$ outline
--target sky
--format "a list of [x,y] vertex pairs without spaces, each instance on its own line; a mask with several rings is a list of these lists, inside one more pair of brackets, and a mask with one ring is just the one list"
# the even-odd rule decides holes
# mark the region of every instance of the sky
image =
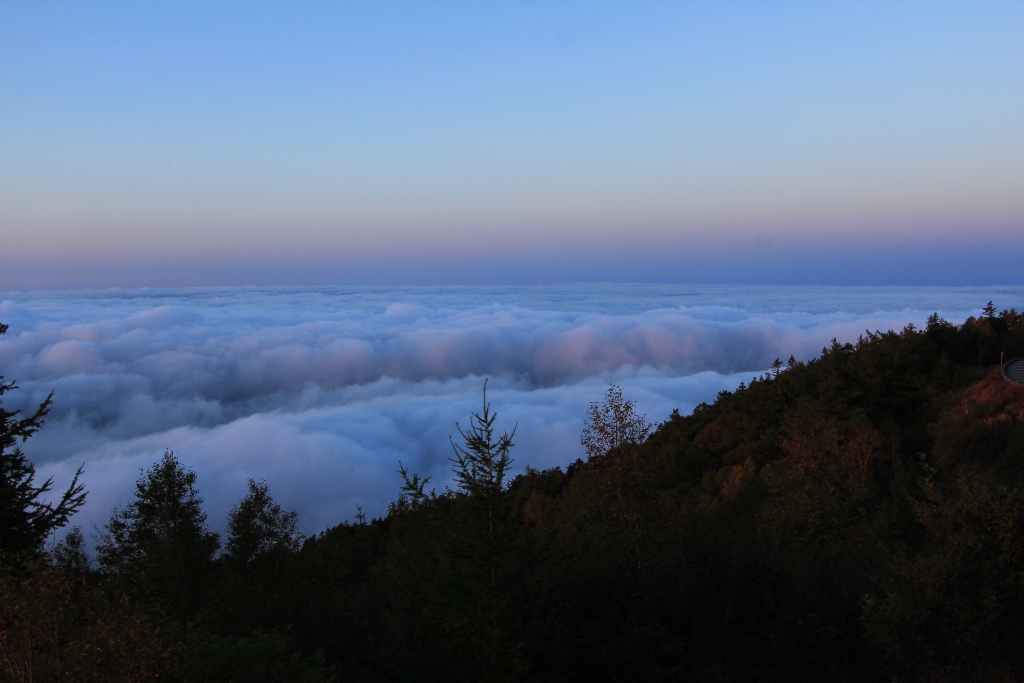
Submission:
[[998,307],[1024,309],[1024,285],[980,288],[577,284],[556,286],[372,287],[247,287],[9,292],[0,298],[0,319],[11,327],[0,339],[0,372],[20,387],[3,395],[5,409],[29,411],[53,390],[54,406],[43,428],[23,445],[41,481],[51,477],[59,491],[81,465],[88,494],[85,508],[73,520],[89,533],[107,522],[112,507],[130,502],[136,478],[169,448],[194,472],[212,529],[223,533],[230,507],[246,494],[246,479],[265,480],[277,502],[298,512],[302,531],[309,535],[353,518],[359,505],[371,516],[382,516],[399,491],[399,461],[442,491],[452,484],[449,437],[481,406],[484,379],[502,431],[516,429],[513,472],[564,466],[585,455],[579,440],[589,402],[600,401],[612,382],[656,425],[677,409],[683,414],[767,370],[775,358],[813,359],[831,340],[854,341],[867,330],[899,330],[909,323],[921,327],[933,312],[959,323],[992,299]]
[[0,2],[0,290],[229,285],[434,285],[581,282],[673,282],[868,285],[1020,285],[1024,268],[1024,2],[691,2],[685,3],[209,2]]

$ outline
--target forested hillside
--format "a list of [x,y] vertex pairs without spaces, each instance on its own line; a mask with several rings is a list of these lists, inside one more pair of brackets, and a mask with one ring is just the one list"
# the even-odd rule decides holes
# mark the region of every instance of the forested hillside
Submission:
[[933,316],[923,330],[867,334],[854,345],[835,343],[810,362],[781,362],[758,380],[651,428],[615,387],[580,420],[588,457],[566,467],[506,477],[509,469],[529,462],[484,396],[480,411],[452,432],[457,490],[438,490],[403,467],[396,477],[396,497],[385,518],[345,523],[303,540],[297,533],[295,516],[272,502],[273,483],[251,482],[249,495],[234,508],[224,543],[209,531],[187,453],[168,454],[140,478],[135,495],[100,530],[97,562],[85,557],[79,530],[48,550],[39,532],[58,528],[79,502],[74,485],[59,508],[38,508],[32,468],[17,446],[41,424],[46,409],[30,419],[4,412],[0,481],[4,551],[0,576],[0,681],[412,681],[743,681],[833,680],[1011,681],[1024,679],[1024,388],[1002,378],[999,358],[1024,356],[1024,315],[990,307],[958,327]]

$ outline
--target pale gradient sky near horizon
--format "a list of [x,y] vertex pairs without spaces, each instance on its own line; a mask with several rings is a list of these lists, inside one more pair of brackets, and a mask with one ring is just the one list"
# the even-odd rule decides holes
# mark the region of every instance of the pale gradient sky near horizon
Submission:
[[589,281],[742,282],[821,284],[1010,284],[1024,280],[1024,2],[950,3],[198,3],[1,3],[0,20],[0,289],[227,284],[451,284]]

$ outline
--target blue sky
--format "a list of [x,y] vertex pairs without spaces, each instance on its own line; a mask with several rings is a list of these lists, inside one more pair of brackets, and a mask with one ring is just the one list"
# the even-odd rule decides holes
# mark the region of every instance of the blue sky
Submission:
[[0,2],[0,288],[238,284],[442,284],[624,281],[870,284],[996,284],[1022,282],[1024,191],[1024,3],[1010,3],[26,3]]

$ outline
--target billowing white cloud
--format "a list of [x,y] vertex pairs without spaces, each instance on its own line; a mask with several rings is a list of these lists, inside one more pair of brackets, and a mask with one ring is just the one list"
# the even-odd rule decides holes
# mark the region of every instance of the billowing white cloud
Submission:
[[[356,504],[379,516],[396,493],[398,460],[442,486],[450,482],[448,437],[479,403],[483,377],[492,377],[489,395],[505,427],[517,426],[516,465],[562,466],[583,454],[578,441],[585,409],[614,381],[657,423],[676,408],[685,411],[767,368],[775,357],[811,358],[832,339],[853,340],[866,329],[899,329],[909,322],[920,326],[934,309],[958,320],[992,296],[986,290],[680,287],[591,286],[489,289],[223,289],[14,294],[0,304],[0,320],[12,326],[0,342],[0,372],[21,384],[7,404],[26,408],[54,389],[56,402],[46,427],[26,445],[41,474],[65,483],[78,465],[85,463],[89,502],[76,521],[104,523],[112,505],[129,500],[135,479],[169,447],[197,472],[212,526],[222,530],[230,504],[244,494],[246,478],[266,479],[278,501],[299,511],[303,529],[310,533],[353,517]],[[1009,306],[1024,300],[1024,288],[1015,288]]]

